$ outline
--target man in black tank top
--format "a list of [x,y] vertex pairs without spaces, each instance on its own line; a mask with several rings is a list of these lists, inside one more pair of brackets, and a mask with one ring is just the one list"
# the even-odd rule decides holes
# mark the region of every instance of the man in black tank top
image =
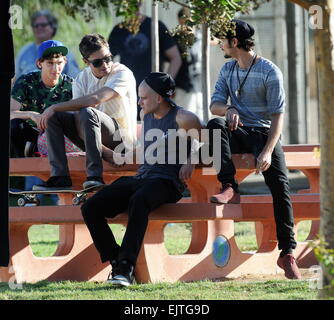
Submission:
[[[199,132],[203,127],[199,119],[196,115],[177,106],[170,98],[173,94],[175,89],[175,83],[171,76],[165,73],[155,72],[149,74],[139,86],[139,103],[142,109],[143,127],[141,137],[142,149],[144,156],[136,176],[123,176],[91,197],[81,208],[84,220],[89,230],[95,245],[100,254],[102,262],[110,261],[112,269],[107,281],[116,286],[128,286],[132,283],[134,278],[133,273],[137,258],[140,250],[147,226],[149,213],[161,205],[167,203],[175,203],[181,199],[185,181],[190,178],[195,165],[190,163],[189,153],[185,152],[185,159],[181,159],[182,150],[172,143],[182,139],[177,134],[178,129],[195,132]],[[116,243],[114,236],[107,223],[106,218],[112,218],[124,211],[128,211],[128,225],[121,246]],[[104,148],[103,153],[103,158],[116,166],[126,163],[133,163],[134,152],[123,154]],[[195,139],[197,135],[192,135],[189,140]]]

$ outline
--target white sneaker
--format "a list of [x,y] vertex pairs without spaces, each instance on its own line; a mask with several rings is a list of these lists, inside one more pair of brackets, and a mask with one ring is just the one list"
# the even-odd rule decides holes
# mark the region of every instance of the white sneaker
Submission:
[[100,186],[105,184],[102,178],[98,177],[87,177],[87,179],[83,184],[83,188],[85,189],[96,186]]
[[134,283],[134,276],[133,274],[134,268],[131,264],[124,260],[122,260],[118,265],[116,271],[115,269],[115,274],[109,282],[114,286],[117,287],[127,287]]

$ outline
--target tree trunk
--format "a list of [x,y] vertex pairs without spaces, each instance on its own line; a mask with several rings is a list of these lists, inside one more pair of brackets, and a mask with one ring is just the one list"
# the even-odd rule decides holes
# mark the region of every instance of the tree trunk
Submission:
[[[321,210],[320,233],[327,244],[326,249],[334,249],[334,118],[333,114],[334,94],[334,50],[333,46],[334,34],[334,21],[330,22],[330,18],[334,13],[334,0],[288,0],[299,5],[308,10],[313,5],[317,5],[321,7],[322,11],[322,20],[323,24],[321,29],[316,29],[314,36],[316,60],[316,64],[318,76],[318,83],[320,112],[320,134],[321,154],[320,177],[320,206]],[[330,273],[323,265],[323,290],[319,293],[323,297],[334,297],[334,274]]]
[[[334,118],[333,114],[334,96],[334,68],[333,33],[334,29],[333,22],[330,26],[330,15],[334,13],[334,0],[327,0],[325,1],[318,1],[323,10],[323,29],[316,29],[314,38],[316,51],[316,58],[319,82],[320,128],[321,158],[320,182],[321,218],[320,228],[321,234],[328,244],[327,249],[334,249]],[[330,283],[334,280],[334,275],[323,269],[323,282],[324,288],[322,292],[323,296],[334,296],[334,285]]]

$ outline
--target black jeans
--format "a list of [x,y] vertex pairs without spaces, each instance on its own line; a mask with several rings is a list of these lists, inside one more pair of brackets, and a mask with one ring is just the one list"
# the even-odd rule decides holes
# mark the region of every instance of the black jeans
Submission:
[[[182,195],[176,188],[172,181],[165,179],[138,179],[134,177],[122,177],[117,180],[97,193],[86,201],[81,208],[83,217],[92,237],[94,243],[100,254],[102,262],[111,261],[115,259],[119,261],[124,259],[135,265],[142,243],[148,223],[148,216],[152,210],[165,203],[175,203],[181,199]],[[128,213],[128,222],[126,230],[121,246],[116,243],[114,236],[107,223],[106,218],[112,218],[126,210]]]
[[[207,128],[209,129],[210,145],[210,150],[211,154],[214,145],[213,140],[213,129],[219,129],[221,133],[220,137],[221,145],[221,168],[218,174],[218,179],[222,184],[227,183],[231,183],[238,192],[238,183],[234,178],[236,171],[232,159],[232,153],[252,153],[256,158],[262,152],[263,148],[266,143],[269,129],[252,127],[239,127],[234,131],[228,130],[228,123],[222,118],[216,118],[208,121]],[[296,247],[296,243],[293,230],[294,224],[294,220],[289,188],[289,183],[286,172],[287,172],[284,154],[280,142],[278,142],[275,147],[273,152],[271,165],[268,170],[262,172],[266,184],[269,188],[273,198],[274,214],[276,225],[276,230],[278,242],[278,247],[287,253]]]
[[26,142],[30,141],[36,144],[38,138],[39,132],[31,126],[25,120],[16,118],[10,121],[11,136],[10,145],[11,157],[19,158],[24,157],[24,150]]

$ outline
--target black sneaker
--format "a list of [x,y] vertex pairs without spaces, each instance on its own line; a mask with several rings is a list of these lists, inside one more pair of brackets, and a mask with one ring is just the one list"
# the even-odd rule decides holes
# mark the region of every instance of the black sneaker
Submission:
[[94,186],[98,186],[103,185],[105,184],[103,178],[96,176],[89,176],[83,184],[83,187],[84,189],[89,188]]
[[134,277],[133,273],[134,269],[134,266],[129,263],[129,262],[125,260],[121,260],[118,264],[116,269],[115,274],[110,281],[113,286],[122,287],[127,287],[134,283]]
[[42,191],[61,190],[71,190],[72,184],[71,178],[68,176],[51,176],[47,181],[42,183],[38,185],[34,185],[32,189],[35,191]]
[[111,283],[113,277],[115,277],[117,273],[117,268],[118,264],[116,260],[112,260],[111,263],[112,268],[110,272],[106,281],[107,283]]
[[27,141],[25,145],[24,154],[25,157],[33,157],[34,154],[37,150],[37,145],[34,143],[30,141]]

